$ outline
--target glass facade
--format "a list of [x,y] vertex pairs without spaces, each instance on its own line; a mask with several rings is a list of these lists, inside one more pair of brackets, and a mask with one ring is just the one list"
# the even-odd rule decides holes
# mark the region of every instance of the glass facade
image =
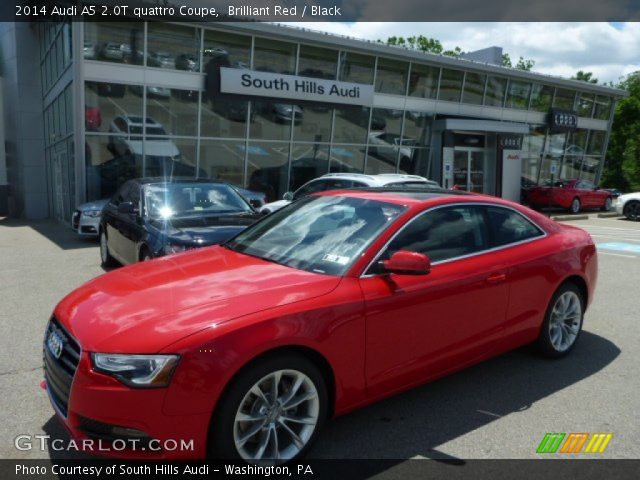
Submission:
[[[442,132],[433,130],[436,120],[453,117],[439,115],[437,104],[446,102],[514,110],[518,115],[533,112],[545,113],[552,107],[575,110],[581,117],[607,121],[612,113],[613,97],[586,93],[511,76],[506,69],[503,76],[475,71],[463,64],[456,68],[320,46],[227,31],[222,28],[138,22],[84,23],[84,60],[125,63],[152,69],[174,70],[173,75],[203,75],[211,61],[220,66],[368,84],[385,100],[384,107],[337,105],[263,97],[208,96],[201,87],[193,90],[173,84],[170,88],[157,84],[130,84],[128,80],[84,82],[86,192],[88,201],[108,196],[126,179],[142,175],[170,173],[220,180],[265,193],[267,201],[273,201],[311,179],[328,172],[405,173],[441,178]],[[549,134],[543,125],[531,124],[531,133],[523,137],[522,185],[549,182],[552,162],[559,162],[561,176],[593,179],[599,171],[605,146],[605,131],[581,129],[567,134]],[[46,121],[53,126],[63,105],[46,114]],[[390,107],[395,96],[398,106]]]

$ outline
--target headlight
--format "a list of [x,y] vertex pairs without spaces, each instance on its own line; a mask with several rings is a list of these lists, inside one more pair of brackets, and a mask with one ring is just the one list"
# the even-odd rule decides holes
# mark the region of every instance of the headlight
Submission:
[[94,218],[98,217],[102,214],[101,210],[89,210],[87,211],[83,211],[82,214],[84,216]]
[[163,249],[164,253],[168,255],[176,253],[183,252],[187,249],[185,245],[171,244],[166,244]]
[[147,388],[167,387],[180,357],[176,355],[140,355],[118,354],[92,353],[92,358],[94,369],[99,372],[113,376],[125,384],[134,387]]

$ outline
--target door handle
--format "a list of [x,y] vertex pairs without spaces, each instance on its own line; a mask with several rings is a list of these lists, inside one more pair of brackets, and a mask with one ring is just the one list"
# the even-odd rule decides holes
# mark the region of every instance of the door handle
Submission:
[[487,283],[493,283],[491,284],[499,283],[505,281],[507,276],[506,273],[493,273],[486,278]]

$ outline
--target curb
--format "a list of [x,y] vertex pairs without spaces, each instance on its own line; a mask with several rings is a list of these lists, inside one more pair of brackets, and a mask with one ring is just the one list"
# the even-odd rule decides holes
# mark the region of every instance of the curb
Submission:
[[615,212],[608,212],[606,213],[601,213],[597,214],[597,217],[600,218],[607,218],[622,217],[622,216]]
[[567,215],[565,216],[552,216],[551,219],[555,221],[562,221],[581,220],[588,220],[590,216],[586,215]]

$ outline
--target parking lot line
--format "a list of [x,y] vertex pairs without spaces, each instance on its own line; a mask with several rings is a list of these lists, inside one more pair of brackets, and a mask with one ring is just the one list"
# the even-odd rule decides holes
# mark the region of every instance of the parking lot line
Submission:
[[629,258],[639,258],[633,255],[618,254],[599,250],[598,253],[599,254],[613,256]]

